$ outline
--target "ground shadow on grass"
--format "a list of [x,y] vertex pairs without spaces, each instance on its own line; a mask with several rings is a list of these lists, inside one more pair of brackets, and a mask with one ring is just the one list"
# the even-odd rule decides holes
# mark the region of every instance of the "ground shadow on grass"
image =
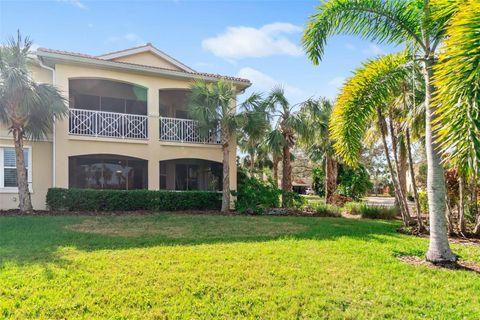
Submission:
[[57,250],[63,247],[72,247],[84,251],[92,251],[106,249],[113,250],[159,246],[192,245],[243,242],[261,242],[285,238],[300,239],[329,240],[344,237],[359,239],[363,241],[388,241],[382,236],[401,237],[396,232],[399,223],[376,220],[354,220],[339,218],[289,217],[266,217],[176,214],[169,213],[146,216],[115,216],[111,217],[73,216],[32,216],[0,217],[0,268],[7,263],[23,264],[38,263],[62,263]]

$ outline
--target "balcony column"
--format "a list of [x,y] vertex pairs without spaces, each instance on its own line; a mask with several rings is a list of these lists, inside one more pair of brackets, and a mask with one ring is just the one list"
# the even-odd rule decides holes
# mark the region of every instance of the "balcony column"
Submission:
[[[230,186],[230,190],[232,190],[236,191],[237,189],[237,176],[236,155],[237,145],[236,141],[237,141],[236,137],[233,135],[230,140],[229,148],[230,146],[229,155],[230,159],[229,160],[229,166]],[[236,198],[237,197],[231,196],[230,199],[230,208],[234,210],[234,205]],[[231,107],[233,112],[235,113],[236,111],[236,98],[232,101],[232,105]]]
[[[148,139],[150,144],[158,144],[159,138],[159,91],[157,88],[149,87],[147,97],[148,130]],[[148,156],[148,190],[159,190],[159,167],[158,154],[150,153]]]

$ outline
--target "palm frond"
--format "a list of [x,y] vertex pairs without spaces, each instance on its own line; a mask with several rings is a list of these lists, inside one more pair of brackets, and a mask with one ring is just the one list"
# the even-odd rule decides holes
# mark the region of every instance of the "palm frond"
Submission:
[[362,143],[365,133],[377,107],[383,107],[389,104],[398,93],[398,84],[409,75],[408,56],[404,53],[398,53],[385,56],[375,60],[371,60],[355,71],[354,75],[347,81],[343,87],[334,107],[330,123],[330,134],[333,140],[335,140],[334,147],[336,152],[348,165],[353,166],[357,164],[362,148]]
[[434,83],[437,88],[437,94],[434,100],[438,121],[433,128],[437,130],[437,137],[442,151],[448,160],[452,160],[461,167],[473,162],[480,163],[480,13],[480,3],[476,0],[469,0],[462,3],[458,11],[452,19],[448,28],[443,50],[439,57],[439,61],[435,69]]
[[332,0],[323,2],[323,4],[317,7],[318,12],[311,16],[302,40],[304,47],[311,61],[316,65],[322,59],[327,39],[332,35],[339,34],[358,35],[362,37],[379,43],[386,42],[394,44],[400,44],[407,41],[413,41],[423,46],[420,24],[422,20],[422,12],[423,0],[406,1],[402,0]]

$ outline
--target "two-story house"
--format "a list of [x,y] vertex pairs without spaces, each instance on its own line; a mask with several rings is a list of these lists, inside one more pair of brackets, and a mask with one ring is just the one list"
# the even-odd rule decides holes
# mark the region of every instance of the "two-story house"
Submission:
[[[34,209],[44,209],[46,193],[50,187],[72,188],[178,190],[222,190],[222,153],[219,133],[214,131],[207,138],[199,135],[197,123],[188,117],[187,102],[189,87],[195,78],[214,82],[222,78],[232,83],[238,95],[251,85],[248,80],[232,77],[197,72],[151,45],[147,44],[143,46],[98,56],[88,55],[40,48],[35,52],[32,73],[36,82],[51,83],[61,90],[68,102],[69,110],[68,116],[61,120],[56,119],[52,135],[44,141],[26,142],[25,153]],[[15,160],[11,136],[6,129],[0,127],[0,209],[18,208]],[[236,190],[236,143],[232,140],[230,154],[230,169],[231,189]]]

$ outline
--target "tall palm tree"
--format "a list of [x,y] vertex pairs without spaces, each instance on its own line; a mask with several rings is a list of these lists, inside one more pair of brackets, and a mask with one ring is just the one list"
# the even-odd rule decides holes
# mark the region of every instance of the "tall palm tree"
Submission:
[[261,153],[261,144],[265,139],[270,125],[266,109],[267,105],[260,94],[253,93],[240,105],[241,112],[239,115],[239,120],[240,122],[239,127],[240,133],[238,137],[238,143],[241,151],[245,152],[250,156],[249,171],[252,177],[254,174],[255,166],[258,159],[259,153]]
[[33,211],[27,177],[23,148],[25,139],[38,140],[44,138],[51,133],[55,117],[60,118],[67,114],[68,110],[64,99],[59,91],[53,86],[49,84],[39,84],[34,81],[29,70],[29,64],[34,62],[28,56],[32,43],[27,36],[23,41],[19,31],[16,39],[12,38],[6,45],[0,47],[0,122],[6,126],[13,137],[16,159],[17,179],[19,194],[19,208],[21,213],[29,213]]
[[318,12],[312,15],[304,34],[303,42],[306,50],[313,63],[318,64],[323,56],[327,38],[335,34],[345,34],[358,35],[364,38],[381,43],[385,42],[397,45],[404,44],[413,45],[419,48],[417,59],[421,61],[425,85],[425,105],[426,115],[425,132],[428,169],[428,183],[427,188],[430,216],[430,242],[428,251],[426,255],[427,260],[434,262],[457,261],[457,256],[451,252],[448,240],[445,213],[446,207],[444,177],[440,156],[434,137],[432,126],[438,116],[431,104],[435,89],[432,82],[436,50],[444,38],[446,24],[456,9],[448,10],[442,10],[441,5],[446,1],[436,0],[409,1],[399,0],[330,0],[317,8]]
[[333,104],[328,100],[324,98],[307,100],[303,105],[300,112],[303,114],[303,118],[307,121],[307,125],[312,128],[315,127],[315,131],[305,139],[300,139],[302,146],[311,160],[316,161],[322,161],[325,166],[325,202],[328,204],[333,202],[333,196],[336,190],[337,186],[338,163],[337,163],[328,130],[329,122],[333,108]]
[[286,98],[283,88],[279,87],[275,87],[268,96],[266,102],[268,105],[268,109],[272,117],[277,119],[276,123],[273,129],[268,135],[267,140],[267,144],[275,155],[282,154],[282,181],[281,188],[283,192],[282,199],[282,206],[285,207],[291,206],[289,194],[292,190],[292,179],[291,150],[294,146],[298,137],[301,136],[307,137],[311,130],[301,113],[293,111],[297,105],[291,105]]
[[[463,1],[457,8],[451,1],[444,8],[446,12],[458,9],[447,28],[447,36],[435,70],[434,83],[437,88],[436,97],[433,102],[436,108],[438,136],[440,141],[440,145],[447,155],[448,159],[452,160],[459,169],[462,180],[461,186],[464,186],[463,176],[465,175],[471,180],[474,209],[476,208],[476,179],[479,175],[480,159],[480,30],[480,3],[476,0]],[[480,214],[478,212],[475,232],[480,234]],[[463,189],[462,196],[461,212],[463,215]]]
[[[379,126],[387,162],[391,176],[394,185],[396,200],[400,207],[405,225],[409,223],[408,206],[399,181],[397,165],[395,170],[390,159],[390,153],[386,139],[388,128],[384,113],[390,110],[400,91],[399,84],[409,76],[413,65],[408,63],[408,56],[403,53],[384,56],[378,59],[369,61],[362,67],[357,69],[352,77],[346,81],[337,99],[330,121],[330,133],[334,143],[335,151],[343,158],[347,165],[356,165],[360,156],[363,145],[363,140],[369,125],[376,118]],[[389,118],[390,125],[395,119]],[[396,135],[391,129],[390,136]],[[392,145],[396,143],[393,138]]]
[[209,83],[203,80],[196,80],[191,84],[188,105],[190,115],[199,122],[200,133],[206,135],[213,130],[220,130],[223,156],[223,191],[221,211],[227,213],[230,209],[230,177],[229,173],[230,169],[230,142],[235,133],[237,126],[238,119],[235,113],[235,92],[233,86],[229,83],[223,80],[213,83]]

